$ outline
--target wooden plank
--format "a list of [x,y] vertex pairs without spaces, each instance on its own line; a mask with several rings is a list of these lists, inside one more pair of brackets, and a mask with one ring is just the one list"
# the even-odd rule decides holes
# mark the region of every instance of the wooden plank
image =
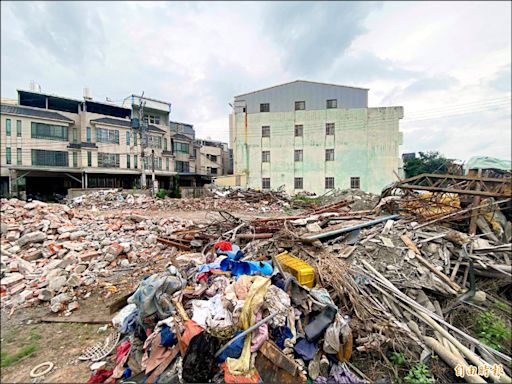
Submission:
[[131,291],[131,292],[125,294],[120,297],[110,304],[108,306],[110,315],[111,314],[113,314],[122,308],[127,305],[127,299],[132,295],[136,292],[135,291]]
[[68,316],[70,317],[45,317],[41,318],[41,322],[56,323],[77,323],[98,324],[107,324],[111,323],[111,318],[103,318],[95,316],[88,316],[74,317]]
[[253,234],[249,233],[250,234],[244,233],[246,234],[240,234],[236,235],[236,238],[239,239],[249,240],[258,239],[265,239],[272,238],[274,234],[270,233],[257,233]]
[[295,376],[298,370],[298,367],[296,363],[285,355],[282,352],[274,343],[267,340],[264,342],[259,351],[267,358],[276,366],[286,371],[293,376]]
[[402,235],[400,237],[406,246],[410,249],[416,253],[416,259],[419,261],[430,270],[443,281],[449,285],[453,289],[457,292],[461,290],[460,286],[454,282],[447,276],[436,268],[427,260],[421,256],[421,253],[417,247],[407,235]]
[[189,251],[191,250],[191,247],[187,245],[183,244],[173,241],[158,237],[157,240],[158,242],[175,247],[182,250]]

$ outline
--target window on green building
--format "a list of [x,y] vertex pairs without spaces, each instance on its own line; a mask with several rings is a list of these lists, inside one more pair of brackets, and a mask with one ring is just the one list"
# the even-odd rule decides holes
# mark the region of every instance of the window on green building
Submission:
[[87,159],[88,167],[92,167],[92,152],[88,151],[87,154]]
[[17,137],[22,137],[22,122],[21,120],[17,120],[16,123]]
[[11,149],[10,147],[6,147],[6,164],[11,164]]

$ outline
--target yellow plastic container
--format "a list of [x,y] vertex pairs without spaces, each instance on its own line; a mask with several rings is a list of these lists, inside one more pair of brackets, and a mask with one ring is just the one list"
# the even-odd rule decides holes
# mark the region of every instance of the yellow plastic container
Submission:
[[297,280],[301,284],[307,287],[312,288],[314,285],[315,271],[313,267],[312,267],[302,260],[292,255],[285,251],[278,255],[277,256],[278,261],[281,265],[283,269],[287,272],[291,273]]

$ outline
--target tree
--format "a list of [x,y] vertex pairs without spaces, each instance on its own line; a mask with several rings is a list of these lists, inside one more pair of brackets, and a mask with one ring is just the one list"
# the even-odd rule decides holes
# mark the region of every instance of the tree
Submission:
[[406,178],[410,178],[423,173],[437,173],[444,174],[448,173],[450,165],[452,164],[452,160],[446,158],[437,151],[431,151],[427,152],[419,152],[419,157],[411,159],[405,161],[404,165],[404,169]]

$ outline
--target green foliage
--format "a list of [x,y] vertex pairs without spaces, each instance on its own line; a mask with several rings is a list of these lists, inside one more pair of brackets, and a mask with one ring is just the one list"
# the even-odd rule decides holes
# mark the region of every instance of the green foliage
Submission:
[[3,352],[0,353],[1,357],[0,367],[5,368],[17,362],[23,358],[30,355],[36,351],[37,347],[34,345],[29,345],[24,347],[19,351],[13,354],[12,355],[7,353]]
[[406,160],[404,163],[405,176],[408,178],[424,173],[448,173],[448,169],[451,161],[436,151],[432,151],[430,152],[419,152],[419,157],[412,159]]
[[395,365],[399,366],[403,365],[406,361],[405,355],[401,352],[400,353],[396,352],[392,352],[390,357],[390,361]]
[[503,311],[508,313],[510,311],[510,307],[505,303],[501,301],[496,300],[495,305],[497,308]]
[[504,321],[492,311],[486,311],[479,314],[477,321],[477,331],[481,341],[485,344],[497,350],[501,350],[503,342],[512,339],[511,330],[506,325]]
[[155,193],[157,194],[155,194],[157,198],[163,199],[164,198],[168,195],[168,191],[165,189],[160,189]]
[[420,362],[415,364],[409,371],[407,375],[404,379],[406,384],[430,384],[435,381],[430,377],[430,372],[428,368],[425,364]]

